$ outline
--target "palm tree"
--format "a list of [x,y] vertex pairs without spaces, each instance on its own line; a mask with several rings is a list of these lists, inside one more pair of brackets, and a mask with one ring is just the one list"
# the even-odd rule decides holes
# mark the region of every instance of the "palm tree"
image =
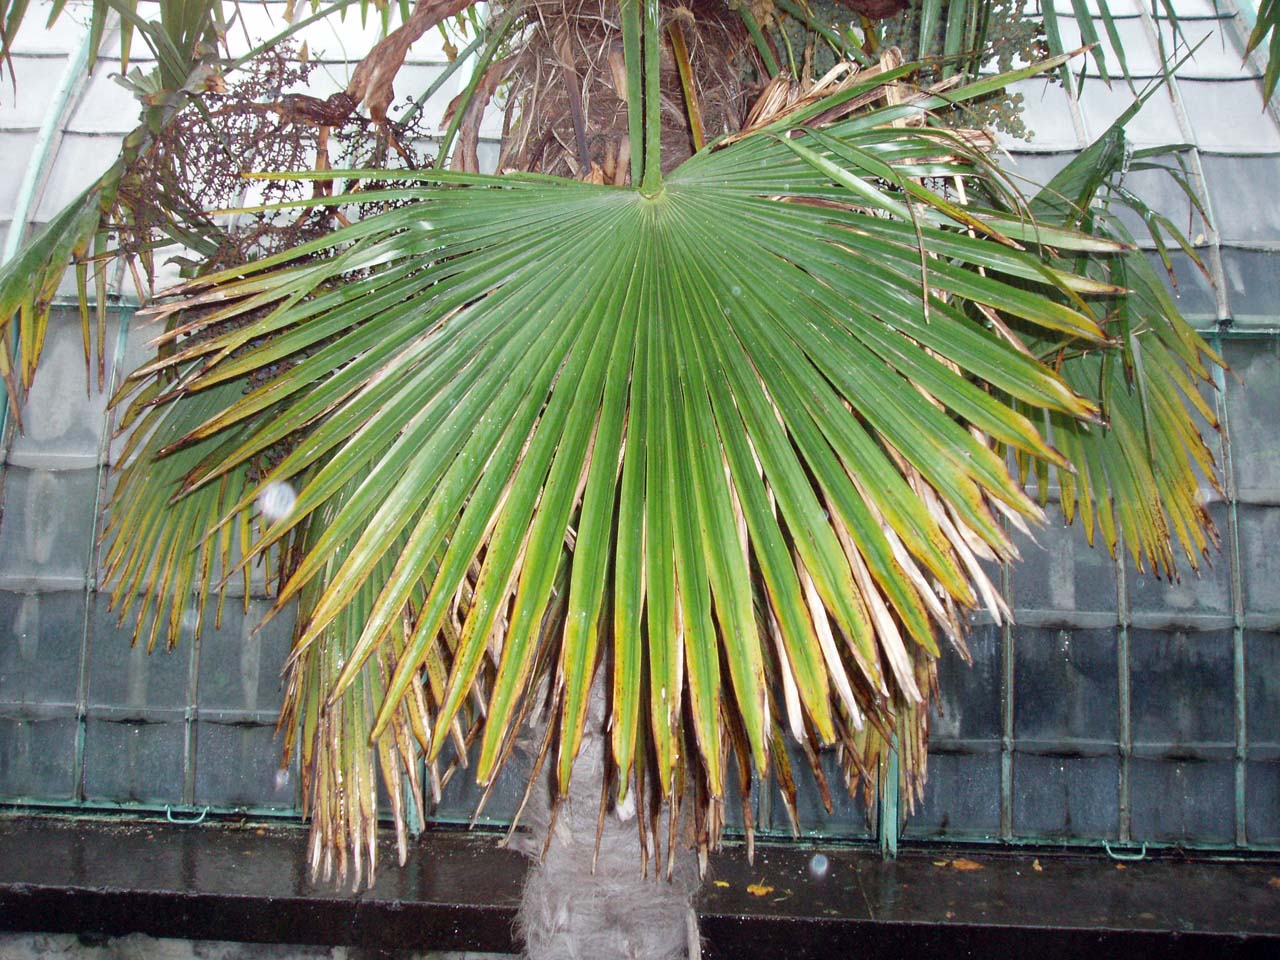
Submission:
[[[491,785],[535,716],[530,794],[548,770],[554,808],[568,793],[585,736],[596,744],[598,811],[635,804],[638,853],[669,873],[685,840],[702,854],[718,844],[730,796],[739,798],[750,846],[752,775],[774,769],[794,815],[790,739],[820,779],[819,746],[835,749],[850,790],[884,791],[893,756],[908,797],[920,797],[939,644],[963,645],[968,610],[1008,617],[983,562],[1015,559],[1012,532],[1040,522],[1052,486],[1068,519],[1158,574],[1196,566],[1216,538],[1196,490],[1216,469],[1192,414],[1214,421],[1199,392],[1219,360],[1185,321],[1112,209],[1133,200],[1114,184],[1123,162],[1163,165],[1158,156],[1126,156],[1122,120],[1036,196],[1027,199],[991,161],[981,113],[1011,80],[1071,67],[1048,12],[1050,57],[984,77],[990,5],[933,0],[879,23],[880,6],[854,3],[859,29],[842,29],[832,8],[777,4],[513,3],[494,13],[474,46],[478,63],[434,165],[269,174],[294,198],[240,213],[297,229],[248,250],[188,193],[144,191],[171,132],[225,93],[221,3],[169,0],[151,24],[126,0],[104,0],[94,26],[112,9],[157,52],[158,74],[136,80],[146,112],[117,165],[0,271],[1,369],[15,410],[35,373],[50,296],[70,256],[87,278],[117,230],[146,267],[155,236],[177,238],[199,254],[190,278],[149,307],[166,325],[162,349],[114,398],[131,433],[109,517],[105,563],[120,612],[149,646],[176,641],[193,588],[220,607],[226,582],[262,561],[278,585],[275,611],[299,605],[282,730],[301,755],[316,871],[359,880],[373,873],[379,779],[385,784],[404,858],[407,809],[438,789],[444,759],[469,757],[478,782]],[[471,6],[467,0],[421,0],[359,66],[345,95],[289,102],[320,152],[363,103],[375,124],[367,163],[408,152],[388,114],[395,75],[412,40]],[[510,117],[498,174],[480,174],[475,146],[481,112],[502,88]],[[6,44],[21,24],[25,2],[0,7]],[[1137,213],[1158,236],[1178,238],[1171,225],[1137,203]],[[934,58],[904,63],[893,37]],[[1266,40],[1272,3],[1251,42]]]

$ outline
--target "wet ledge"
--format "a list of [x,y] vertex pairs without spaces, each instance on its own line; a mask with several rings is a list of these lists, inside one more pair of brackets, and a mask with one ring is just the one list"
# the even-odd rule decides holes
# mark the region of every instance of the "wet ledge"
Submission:
[[[699,902],[706,958],[900,958],[910,954],[944,957],[1119,958],[1280,957],[1280,861],[1196,862],[1168,859],[1122,864],[1076,856],[909,852],[890,864],[865,851],[826,849],[826,871],[812,869],[812,849],[761,847],[752,866],[739,849],[717,856]],[[391,846],[381,848],[383,867],[373,888],[356,894],[307,880],[304,832],[299,829],[37,818],[0,819],[0,930],[108,934],[146,933],[152,936],[396,948],[509,952],[519,949],[511,931],[526,861],[497,847],[495,836],[435,831],[421,839],[406,868],[395,867]]]

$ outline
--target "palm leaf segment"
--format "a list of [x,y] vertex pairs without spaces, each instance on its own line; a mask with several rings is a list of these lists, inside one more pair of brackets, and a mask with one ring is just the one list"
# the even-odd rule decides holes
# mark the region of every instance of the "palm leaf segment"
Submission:
[[[1047,264],[1035,244],[1108,256],[1117,245],[994,211],[1016,207],[967,138],[932,125],[926,111],[945,102],[923,95],[817,130],[797,126],[832,102],[687,161],[654,194],[528,175],[412,174],[378,196],[402,205],[290,253],[195,282],[172,305],[168,355],[135,375],[136,462],[179,465],[129,473],[119,495],[112,556],[116,578],[151,561],[156,529],[124,510],[158,487],[184,511],[177,542],[222,544],[197,553],[228,574],[265,555],[282,575],[277,607],[301,601],[285,727],[300,736],[318,866],[372,865],[378,764],[403,831],[402,795],[421,801],[420,754],[437,786],[436,762],[447,744],[472,755],[479,782],[492,782],[530,709],[551,711],[542,757],[553,755],[560,791],[567,789],[595,675],[609,689],[612,783],[619,796],[634,789],[652,828],[661,801],[692,797],[700,843],[716,842],[728,792],[736,785],[749,818],[750,771],[773,768],[795,804],[784,732],[798,740],[820,776],[814,746],[837,743],[850,784],[871,784],[894,737],[912,795],[920,789],[937,635],[962,645],[963,612],[977,605],[1006,616],[983,563],[1014,556],[1009,530],[1041,515],[1006,467],[1005,447],[1035,462],[1065,466],[1034,420],[1092,421],[1097,407],[1024,345],[1014,327],[1056,347],[1104,347],[1103,306],[1116,288]],[[287,517],[261,526],[238,565],[232,546],[262,488],[285,481],[299,494]],[[153,615],[173,622],[186,582],[172,584]],[[981,94],[999,79],[952,91],[949,102]],[[869,93],[854,83],[835,99]]]

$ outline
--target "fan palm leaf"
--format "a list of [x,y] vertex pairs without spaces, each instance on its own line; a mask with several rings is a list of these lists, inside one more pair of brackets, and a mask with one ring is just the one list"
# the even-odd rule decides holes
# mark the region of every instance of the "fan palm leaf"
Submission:
[[[894,100],[820,128],[804,122],[859,97],[878,100],[902,70],[862,81],[736,141],[706,148],[658,183],[634,190],[533,175],[377,173],[390,186],[358,193],[392,208],[294,250],[191,282],[153,312],[171,318],[162,357],[135,374],[120,398],[141,421],[110,534],[113,569],[126,591],[160,587],[166,623],[190,592],[192,563],[214,564],[224,579],[263,559],[281,576],[276,609],[300,603],[285,725],[301,742],[318,866],[372,870],[378,764],[403,832],[402,779],[421,803],[416,756],[427,758],[432,785],[449,742],[485,785],[500,771],[526,713],[550,710],[559,791],[567,791],[595,676],[605,670],[610,697],[612,761],[618,797],[637,786],[646,816],[695,787],[702,843],[715,842],[729,788],[776,764],[783,787],[791,778],[778,727],[804,744],[837,743],[851,772],[872,774],[896,735],[913,793],[923,780],[924,726],[939,635],[963,646],[963,612],[977,605],[1006,616],[982,562],[1015,556],[1009,531],[1042,516],[1006,463],[1005,451],[1126,494],[1147,475],[1070,473],[1071,439],[1102,426],[1088,374],[1054,362],[1054,349],[1095,356],[1112,348],[1117,276],[1089,275],[1071,256],[1123,257],[1124,247],[1051,210],[1038,223],[983,156],[979,138],[936,125],[929,113],[986,93],[1021,74]],[[1147,406],[1154,476],[1178,477],[1176,465],[1201,454],[1182,411],[1162,392]],[[1205,372],[1183,349],[1142,355],[1183,388]],[[248,521],[255,498],[283,482],[297,491],[288,514]],[[1166,543],[1164,515],[1133,507],[1129,521]],[[172,530],[157,523],[156,494],[191,521]],[[1203,535],[1208,517],[1175,507],[1176,522]],[[231,530],[250,531],[238,559],[227,550]],[[199,542],[191,554],[156,547]]]

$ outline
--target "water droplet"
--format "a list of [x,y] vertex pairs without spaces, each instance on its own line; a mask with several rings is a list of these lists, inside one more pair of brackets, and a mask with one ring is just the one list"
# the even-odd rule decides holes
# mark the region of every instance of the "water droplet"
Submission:
[[731,290],[732,295],[736,298],[741,296],[742,291],[740,286],[734,285]]
[[265,519],[271,522],[278,521],[288,516],[293,510],[297,501],[297,494],[291,485],[282,481],[274,481],[265,485],[259,493],[256,501],[258,508]]

